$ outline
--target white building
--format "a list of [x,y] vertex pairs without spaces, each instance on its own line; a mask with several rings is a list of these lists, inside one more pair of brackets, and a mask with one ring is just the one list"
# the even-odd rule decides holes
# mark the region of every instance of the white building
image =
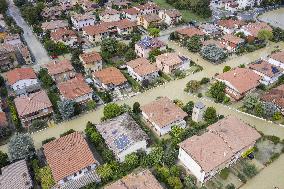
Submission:
[[112,150],[115,156],[118,161],[123,162],[127,155],[140,150],[146,151],[147,145],[148,136],[133,119],[127,112],[117,117],[96,125],[97,130],[101,134],[110,150]]
[[181,14],[178,10],[174,9],[170,9],[166,10],[160,10],[159,12],[159,16],[162,20],[164,22],[168,25],[170,26],[178,24],[182,19],[182,15]]
[[32,68],[16,68],[6,73],[8,74],[6,74],[8,84],[16,93],[18,95],[24,94],[28,92],[32,92],[39,89],[40,87],[37,77],[35,73]]
[[73,26],[76,30],[80,30],[84,27],[86,26],[90,26],[95,25],[96,19],[94,15],[90,15],[86,14],[82,15],[83,14],[78,14],[71,16],[71,21]]
[[265,85],[269,85],[275,83],[282,74],[283,76],[283,72],[284,70],[280,67],[278,67],[274,65],[269,63],[265,60],[260,60],[256,62],[255,63],[249,64],[249,68],[251,69],[260,76],[262,77],[260,81],[260,83],[264,84]]
[[132,60],[126,63],[127,69],[129,74],[136,80],[140,82],[147,80],[150,82],[159,77],[158,70],[156,66],[152,64],[145,58],[138,58],[134,60]]
[[194,107],[192,111],[192,120],[195,122],[199,122],[203,120],[203,116],[206,109],[205,110],[206,106],[201,102],[197,102],[194,106]]
[[53,188],[79,188],[83,187],[88,184],[94,182],[99,182],[100,180],[96,173],[96,169],[99,163],[94,157],[86,141],[81,133],[77,132],[73,132],[73,133],[59,138],[48,143],[43,145],[43,149],[46,160],[51,170],[54,179],[56,184]]
[[120,19],[121,13],[118,11],[114,9],[109,8],[105,8],[107,9],[99,15],[101,21],[104,22],[108,22],[119,21]]
[[150,123],[151,128],[160,136],[164,135],[170,132],[171,131],[171,127],[176,125],[182,128],[186,128],[186,123],[184,119],[187,115],[183,110],[166,97],[162,97],[152,102],[141,107],[143,118],[145,120],[149,123]]
[[180,148],[178,158],[189,171],[196,177],[199,182],[203,183],[209,180],[226,167],[228,167],[235,163],[238,159],[247,155],[254,146],[256,142],[261,136],[255,129],[244,123],[237,118],[232,116],[224,118],[223,119],[214,124],[209,126],[207,132],[199,136],[195,135],[179,144]]
[[150,51],[157,49],[159,49],[161,51],[166,50],[166,44],[165,44],[161,41],[156,38],[146,37],[144,38],[135,44],[135,50],[136,54],[140,57],[148,58]]
[[280,52],[273,53],[269,58],[268,61],[269,63],[282,68],[283,70],[284,68],[284,51],[280,51]]

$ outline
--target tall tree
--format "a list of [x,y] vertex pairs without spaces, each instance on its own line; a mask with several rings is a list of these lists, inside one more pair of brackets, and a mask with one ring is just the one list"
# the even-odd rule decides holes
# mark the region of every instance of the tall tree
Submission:
[[75,103],[73,101],[69,100],[62,100],[64,101],[60,101],[56,104],[58,104],[58,108],[60,113],[63,120],[67,120],[73,116],[74,115],[75,107]]
[[110,119],[118,116],[122,114],[123,112],[122,108],[117,104],[115,103],[111,103],[107,104],[104,108],[103,113],[104,115],[104,119]]
[[0,13],[2,14],[6,12],[8,8],[8,4],[6,0],[0,0]]

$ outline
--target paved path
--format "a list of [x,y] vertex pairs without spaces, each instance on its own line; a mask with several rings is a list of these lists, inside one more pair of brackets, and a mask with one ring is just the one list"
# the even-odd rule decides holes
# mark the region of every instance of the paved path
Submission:
[[9,15],[11,15],[19,27],[21,27],[23,31],[24,31],[23,36],[30,50],[34,57],[37,64],[44,64],[50,62],[50,59],[45,49],[35,35],[34,35],[32,30],[22,17],[19,9],[13,4],[13,0],[9,0],[9,7],[8,11]]

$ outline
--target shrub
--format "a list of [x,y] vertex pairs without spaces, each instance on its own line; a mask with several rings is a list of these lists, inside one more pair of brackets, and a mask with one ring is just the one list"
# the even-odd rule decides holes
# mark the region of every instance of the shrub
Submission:
[[198,93],[197,97],[198,96],[200,98],[203,96],[202,93]]
[[229,169],[227,168],[224,168],[222,171],[221,169],[220,176],[223,180],[226,180],[228,178],[229,174]]
[[210,79],[206,77],[205,77],[201,79],[200,83],[201,85],[206,84],[210,82]]
[[235,189],[235,188],[234,184],[228,184],[226,187],[226,189]]
[[87,110],[94,110],[96,107],[96,102],[93,100],[89,101],[88,101],[86,105],[87,106]]
[[255,166],[255,165],[247,163],[246,163],[243,168],[242,170],[245,175],[251,178],[252,177],[256,175],[257,174],[257,170]]
[[279,120],[283,117],[282,116],[281,112],[276,112],[273,116],[273,118],[271,118],[275,121]]
[[42,141],[42,145],[43,145],[52,141],[56,139],[55,137],[50,137],[52,138],[48,138]]
[[30,127],[32,131],[36,131],[46,128],[48,126],[47,121],[43,120],[36,120],[32,121],[31,127]]
[[237,177],[244,183],[248,182],[247,181],[246,178],[243,174],[239,173],[238,173]]
[[62,137],[70,134],[76,131],[72,129],[69,130],[61,134],[60,133],[60,137]]
[[276,136],[272,135],[274,136],[270,135],[265,135],[265,137],[264,138],[268,140],[269,140],[275,144],[278,144],[280,142],[280,138]]

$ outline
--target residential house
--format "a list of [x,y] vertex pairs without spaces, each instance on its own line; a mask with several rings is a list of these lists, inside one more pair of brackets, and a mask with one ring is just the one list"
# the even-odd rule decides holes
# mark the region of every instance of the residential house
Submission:
[[83,2],[82,0],[81,6],[85,12],[90,12],[94,11],[97,6],[98,8],[98,6],[95,2],[88,0],[84,0]]
[[120,19],[120,13],[121,15],[120,11],[118,11],[114,9],[110,8],[106,8],[101,14],[100,12],[99,18],[100,16],[100,21],[104,22],[108,22],[119,21]]
[[199,28],[193,27],[188,27],[186,28],[180,29],[176,30],[176,31],[180,38],[190,38],[194,36],[197,36],[201,38],[202,41],[205,35],[205,33],[201,30]]
[[72,2],[71,1],[73,0],[59,0],[59,3],[63,10],[70,10],[73,6]]
[[6,74],[7,80],[8,85],[12,88],[17,95],[20,95],[33,92],[38,90],[40,89],[40,85],[38,81],[37,77],[33,69],[31,68],[16,68],[12,70],[7,72]]
[[221,40],[222,44],[226,46],[226,49],[230,52],[235,52],[237,48],[239,48],[243,43],[244,45],[245,40],[241,38],[231,34],[224,34],[226,35],[222,36]]
[[17,60],[23,64],[31,64],[33,63],[32,59],[28,46],[24,45],[21,45],[17,47]]
[[236,100],[238,100],[242,98],[252,91],[260,84],[261,76],[260,76],[252,70],[247,68],[236,68],[227,72],[220,74],[216,77],[216,80],[220,81],[225,83],[226,87],[225,92],[231,97]]
[[190,59],[177,53],[173,52],[174,53],[165,53],[157,56],[156,58],[156,62],[157,68],[165,73],[170,74],[177,70],[181,70],[181,71],[189,69]]
[[56,61],[56,60],[44,65],[43,64],[43,68],[46,68],[48,72],[48,73],[53,79],[56,83],[58,83],[63,82],[75,77],[75,73],[76,75],[74,68],[69,60],[66,59],[61,61]]
[[102,59],[101,55],[97,52],[95,51],[91,51],[93,52],[86,52],[80,55],[79,58],[80,60],[83,64],[86,73],[89,73],[102,70]]
[[18,34],[11,34],[7,35],[4,39],[4,43],[10,45],[15,46],[22,45],[22,40],[21,42],[20,35]]
[[20,160],[1,168],[0,181],[0,183],[1,189],[32,189],[33,187],[33,183],[27,164],[25,160]]
[[250,38],[254,39],[257,38],[258,34],[259,31],[264,30],[271,31],[272,33],[272,28],[267,23],[263,22],[257,22],[253,23],[250,23],[241,27],[242,28],[238,31],[245,33],[243,34],[249,38]]
[[110,8],[113,7],[114,7],[120,10],[120,9],[124,9],[129,7],[130,4],[131,6],[131,2],[124,0],[114,0],[112,1],[108,1],[106,4],[106,6]]
[[33,93],[32,93],[26,96],[20,96],[15,98],[14,100],[18,115],[22,123],[26,127],[30,125],[33,120],[38,119],[43,119],[48,117],[52,115],[53,113],[52,105],[45,91],[41,91]]
[[45,19],[49,19],[54,20],[58,19],[63,12],[64,11],[63,9],[59,4],[58,6],[46,7],[42,10],[41,14]]
[[82,133],[76,132],[72,133],[54,140],[48,143],[43,145],[43,151],[46,158],[47,163],[51,169],[52,175],[56,184],[55,184],[54,188],[81,188],[90,183],[95,182],[101,181],[96,173],[96,169],[99,163],[94,157],[92,152],[89,147]]
[[91,26],[95,25],[96,21],[96,19],[94,15],[84,14],[77,14],[72,16],[71,17],[71,21],[74,28],[79,31],[80,29],[81,31],[83,27],[87,26]]
[[147,2],[147,3],[136,6],[133,7],[138,10],[142,15],[151,14],[158,14],[158,13],[160,9],[156,4],[151,2]]
[[148,58],[149,57],[149,53],[153,50],[158,49],[161,51],[166,50],[166,44],[159,40],[160,39],[154,38],[152,38],[147,36],[142,39],[143,40],[138,41],[135,45],[135,50],[136,54],[140,57]]
[[284,91],[284,85],[281,85],[277,87],[272,89],[264,94],[260,97],[261,101],[268,103],[271,103],[279,109],[283,116],[284,114],[284,95],[283,97]]
[[55,21],[51,21],[42,23],[41,27],[44,32],[50,31],[53,32],[59,29],[64,29],[68,28],[68,21],[64,20],[53,20]]
[[128,113],[124,113],[124,114],[96,125],[97,130],[102,136],[109,149],[112,150],[115,157],[118,161],[123,162],[128,154],[142,150],[142,151],[146,151],[148,137],[147,135],[134,120]]
[[16,58],[16,53],[13,46],[8,44],[0,44],[0,70],[2,71],[6,71],[15,68],[18,64],[18,62]]
[[272,54],[271,54],[268,60],[269,63],[282,68],[283,70],[284,68],[284,51],[278,51],[280,52],[276,52]]
[[159,16],[162,20],[164,22],[168,25],[171,26],[175,25],[181,22],[182,20],[182,16],[180,12],[178,10],[174,9],[167,9],[165,10],[160,10],[159,12]]
[[249,68],[253,70],[256,73],[262,77],[260,81],[260,83],[265,84],[263,85],[268,85],[272,84],[277,81],[280,76],[283,75],[283,71],[284,71],[282,68],[276,66],[269,63],[265,60],[259,60],[251,64],[249,64]]
[[159,77],[158,70],[158,68],[154,65],[149,62],[146,58],[137,58],[126,63],[127,68],[128,72],[132,78],[133,77],[136,80],[142,83],[142,82],[147,80],[148,81],[150,82]]
[[213,177],[223,169],[230,166],[247,153],[253,148],[256,142],[261,136],[256,130],[248,125],[237,118],[232,116],[227,117],[222,119],[206,128],[208,131],[203,134],[199,136],[195,135],[187,139],[179,144],[179,153],[178,158],[185,167],[196,177],[199,182],[204,183],[209,180]]
[[112,37],[116,37],[126,35],[132,34],[131,33],[136,26],[136,23],[126,19],[124,19],[122,20],[111,22],[103,22],[97,25],[91,26],[87,26],[83,28],[83,35],[86,36],[89,41],[94,42],[99,42],[106,38]]
[[57,86],[61,95],[61,97],[60,95],[61,100],[71,100],[77,103],[83,104],[88,102],[92,100],[92,97],[93,91],[90,87],[84,80],[83,78],[76,77],[74,78],[58,84]]
[[226,19],[222,20],[218,20],[217,24],[221,30],[222,30],[224,34],[231,34],[238,30],[241,26],[245,24],[246,23],[240,20]]
[[132,7],[132,8],[127,9],[123,9],[121,12],[123,16],[124,15],[125,18],[130,20],[131,21],[137,22],[137,17],[142,15],[138,10]]
[[154,175],[148,170],[144,170],[136,173],[132,173],[115,182],[104,187],[104,189],[129,189],[127,188],[147,189],[151,188],[152,189],[163,189],[162,185],[158,182]]
[[78,42],[78,38],[76,34],[73,30],[65,29],[59,29],[55,31],[50,33],[50,39],[56,43],[60,42],[66,45],[71,47],[77,44]]
[[115,90],[128,87],[127,79],[124,76],[117,68],[113,67],[107,67],[109,68],[105,68],[99,71],[94,72],[93,74],[93,78],[95,82],[96,85],[100,88],[107,90]]
[[185,129],[186,125],[186,121],[184,119],[187,115],[182,109],[172,102],[169,98],[165,97],[162,97],[152,102],[141,107],[143,119],[147,121],[151,126],[156,133],[160,136],[164,135],[170,132],[171,131],[171,127],[175,125]]
[[202,24],[198,27],[207,35],[213,36],[217,36],[221,35],[222,32],[221,31],[219,27],[214,24],[206,23]]
[[156,26],[160,23],[161,19],[157,14],[145,14],[147,15],[142,15],[137,17],[137,25],[144,27],[146,29],[148,29],[150,25],[151,26]]

